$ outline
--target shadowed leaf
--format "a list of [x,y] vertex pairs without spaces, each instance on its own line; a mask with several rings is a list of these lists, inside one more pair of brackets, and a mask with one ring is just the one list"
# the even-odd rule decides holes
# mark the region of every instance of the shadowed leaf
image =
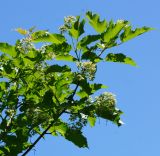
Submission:
[[113,54],[114,53],[109,53],[106,58],[106,61],[113,62],[117,62],[127,64],[134,66],[136,66],[136,63],[133,61],[135,60],[133,60],[129,57],[128,57],[121,53]]

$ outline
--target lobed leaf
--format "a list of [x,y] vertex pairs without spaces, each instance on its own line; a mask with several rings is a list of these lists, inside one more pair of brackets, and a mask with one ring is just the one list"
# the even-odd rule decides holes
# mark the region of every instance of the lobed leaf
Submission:
[[41,30],[43,31],[37,31],[32,33],[31,35],[32,41],[37,43],[38,42],[49,42],[57,44],[60,44],[66,41],[65,37],[63,35],[59,34],[52,34],[47,31],[45,31]]
[[134,30],[131,29],[131,26],[128,26],[124,28],[124,32],[121,34],[120,38],[122,42],[125,42],[142,34],[149,31],[153,30],[153,28],[145,27],[145,26],[141,28],[137,28]]
[[84,37],[78,42],[78,47],[79,49],[84,48],[90,44],[100,39],[100,35],[88,35]]
[[98,14],[92,14],[92,12],[88,11],[86,14],[87,19],[88,17],[89,23],[98,33],[101,33],[105,31],[107,27],[107,25],[108,25],[106,20],[100,21],[100,18]]
[[108,43],[112,41],[114,39],[118,38],[118,36],[121,31],[122,29],[123,31],[123,28],[127,25],[128,21],[118,20],[114,25],[113,21],[110,21],[109,25],[107,29],[102,35],[102,41],[106,43]]
[[71,28],[69,29],[69,33],[73,38],[78,39],[84,32],[84,28],[85,20],[80,21],[82,22],[78,21],[81,19],[79,18],[81,17],[77,16],[77,20],[74,22],[72,24]]

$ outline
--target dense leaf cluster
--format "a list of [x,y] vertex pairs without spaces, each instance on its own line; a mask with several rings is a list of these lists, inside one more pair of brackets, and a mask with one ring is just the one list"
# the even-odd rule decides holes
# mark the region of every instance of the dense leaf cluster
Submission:
[[[101,21],[99,15],[88,12],[83,20],[79,16],[75,17],[71,16],[65,18],[64,25],[60,27],[60,34],[54,34],[44,30],[36,31],[32,28],[28,30],[18,28],[17,31],[25,37],[21,40],[17,40],[15,45],[10,45],[7,43],[0,43],[0,72],[0,155],[5,156],[16,156],[21,153],[24,156],[32,149],[41,138],[48,134],[55,136],[59,135],[72,142],[79,147],[88,147],[87,141],[82,133],[82,129],[89,123],[91,127],[95,125],[96,119],[99,117],[109,120],[119,126],[122,124],[119,116],[123,113],[116,106],[116,101],[115,96],[111,93],[106,92],[96,97],[94,97],[96,91],[106,87],[106,85],[94,83],[95,76],[97,69],[97,62],[104,61],[118,62],[128,64],[135,66],[136,64],[131,58],[120,53],[116,54],[110,53],[105,54],[107,49],[121,44],[139,35],[151,30],[151,28],[146,27],[138,28],[133,31],[128,21],[120,20],[116,22],[111,21],[109,22],[105,20]],[[87,20],[91,26],[96,32],[92,35],[85,35],[85,26]],[[58,61],[66,61],[65,65],[60,65]],[[67,61],[71,61],[74,65],[69,66]],[[52,60],[52,64],[48,63],[48,60]]]

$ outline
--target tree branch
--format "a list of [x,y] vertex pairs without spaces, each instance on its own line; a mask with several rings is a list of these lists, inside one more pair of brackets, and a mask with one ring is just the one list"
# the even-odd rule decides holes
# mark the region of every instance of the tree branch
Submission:
[[[20,156],[26,156],[26,154],[28,154],[32,149],[39,141],[40,139],[44,137],[45,134],[47,134],[47,132],[53,125],[61,115],[65,112],[66,108],[65,106],[62,111],[58,114],[57,115],[51,123],[43,132],[35,141],[30,147],[29,145],[29,148]],[[72,94],[69,99],[69,101],[73,100],[74,95],[75,95],[77,90],[79,86],[79,82],[80,84],[79,80],[75,88],[73,93]],[[57,99],[56,99],[56,100],[60,101]]]
[[64,112],[66,110],[62,110],[54,119],[50,124],[43,132],[34,142],[30,147],[29,145],[29,147],[22,155],[22,156],[26,156],[26,154],[28,154],[32,149],[39,141],[47,132],[53,125],[57,120]]

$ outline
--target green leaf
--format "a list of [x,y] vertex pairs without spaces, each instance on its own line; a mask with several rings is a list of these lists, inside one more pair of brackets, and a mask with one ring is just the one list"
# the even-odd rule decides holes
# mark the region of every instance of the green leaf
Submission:
[[86,14],[86,16],[88,19],[91,26],[99,33],[101,33],[105,31],[107,27],[107,21],[106,20],[100,21],[99,15],[97,14],[92,14],[92,12],[88,11]]
[[81,87],[80,91],[79,91],[76,93],[79,97],[83,98],[88,97],[88,96],[93,94],[100,89],[107,88],[107,86],[100,84],[95,84],[97,83],[91,84],[90,84],[84,81],[81,81],[84,83],[80,85]]
[[76,58],[70,55],[58,55],[58,57],[57,55],[55,59],[57,60],[68,61],[73,62],[77,60]]
[[98,84],[94,83],[95,84],[90,84],[90,88],[92,89],[92,93],[95,93],[97,90],[106,88],[108,87],[102,84]]
[[[92,94],[92,87],[91,89],[89,82],[88,84],[87,79],[83,79],[85,80],[81,80],[79,83],[80,88],[81,86],[81,90],[77,93],[81,92],[85,92],[87,94],[85,95],[89,95],[88,96]],[[76,82],[75,84],[77,84]]]
[[60,44],[66,41],[65,37],[63,35],[59,34],[52,34],[47,31],[37,31],[31,34],[32,40],[34,42],[51,42],[56,44]]
[[9,87],[9,83],[7,82],[1,81],[0,84],[0,90],[2,90],[2,91],[7,89]]
[[131,26],[128,26],[124,28],[124,32],[121,34],[120,38],[122,42],[125,42],[142,34],[149,31],[153,30],[153,28],[145,27],[145,26],[141,28],[137,28],[134,30],[131,29]]
[[65,136],[66,132],[68,128],[67,124],[63,123],[64,122],[60,122],[54,125],[54,126],[50,128],[50,131],[53,132],[57,131],[59,133],[63,136]]
[[123,31],[123,29],[128,23],[128,21],[118,20],[115,25],[113,22],[114,21],[110,21],[109,25],[107,29],[102,35],[102,41],[106,43],[108,43],[112,41],[114,39],[118,38],[119,33],[120,33],[122,29]]
[[81,59],[88,60],[89,60],[94,63],[95,63],[99,62],[103,59],[98,56],[97,55],[97,54],[89,51],[87,53],[86,51],[83,55],[82,53]]
[[55,132],[53,131],[57,131],[59,133],[68,140],[75,144],[77,146],[81,148],[83,148],[88,147],[87,140],[83,135],[81,131],[77,129],[74,129],[70,127],[65,123],[60,121],[61,122],[57,122],[57,124],[55,124],[52,128],[51,126],[50,131]]
[[67,44],[69,43],[64,42],[61,44],[53,44],[46,46],[45,47],[45,51],[47,54],[50,53],[54,53],[56,55],[63,55],[66,54],[64,55],[69,54],[69,52],[70,52],[72,47],[70,46],[72,45]]
[[96,111],[96,115],[97,113],[98,117],[100,117],[104,119],[106,119],[110,121],[111,121],[118,126],[121,126],[122,124],[120,118],[121,114],[122,114],[124,113],[120,110],[118,109],[108,110],[110,109],[105,109],[100,107],[100,109],[99,107]]
[[121,53],[113,54],[114,53],[109,53],[106,58],[106,61],[113,62],[117,62],[127,64],[134,66],[136,66],[136,64],[133,59],[132,61],[132,58],[128,57],[125,55]]
[[78,43],[78,47],[79,49],[84,47],[84,48],[88,45],[100,39],[100,35],[90,35],[83,37]]
[[73,143],[77,146],[81,148],[89,147],[88,146],[86,136],[85,138],[80,130],[72,129],[71,128],[67,130],[65,136],[65,138]]
[[17,53],[16,52],[15,47],[10,45],[7,43],[1,43],[0,41],[0,51],[4,52],[4,53],[8,54],[13,57],[15,57]]
[[19,34],[23,35],[27,35],[29,32],[26,30],[21,28],[17,28],[16,30]]
[[48,67],[46,71],[46,74],[50,73],[59,72],[64,72],[71,71],[71,70],[67,65],[61,66],[57,65],[53,65],[49,67]]
[[85,91],[81,90],[76,93],[80,98],[84,98],[89,96]]
[[61,44],[53,44],[46,46],[45,47],[45,56],[49,55],[53,55],[56,60],[70,61],[72,62],[78,60],[71,55],[68,53],[70,52],[72,47],[68,43],[64,42]]
[[80,21],[82,22],[78,21],[81,19],[79,18],[81,17],[77,16],[77,20],[74,22],[72,24],[71,28],[69,29],[69,33],[73,38],[78,39],[84,32],[84,28],[85,20]]
[[89,116],[88,119],[88,121],[91,127],[94,127],[96,122],[96,117],[93,117]]

